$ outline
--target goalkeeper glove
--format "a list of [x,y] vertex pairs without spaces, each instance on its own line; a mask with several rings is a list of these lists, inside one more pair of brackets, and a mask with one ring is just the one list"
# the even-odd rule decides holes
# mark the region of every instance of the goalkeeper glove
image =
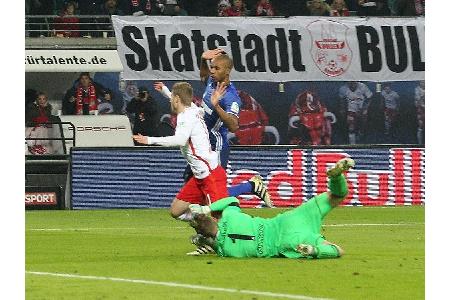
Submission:
[[198,204],[190,204],[189,207],[193,215],[200,214],[208,214],[212,211],[211,210],[209,206],[202,206]]

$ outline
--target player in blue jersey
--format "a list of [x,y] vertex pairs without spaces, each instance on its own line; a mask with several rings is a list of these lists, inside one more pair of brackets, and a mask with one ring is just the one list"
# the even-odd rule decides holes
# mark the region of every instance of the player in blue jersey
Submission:
[[[236,88],[230,80],[230,74],[233,68],[233,61],[222,49],[218,48],[212,50],[208,50],[203,53],[201,58],[200,73],[200,79],[207,85],[203,94],[201,107],[205,110],[204,119],[208,129],[212,150],[218,152],[220,165],[225,169],[227,168],[229,153],[228,131],[235,132],[239,127],[239,123],[238,119],[240,108],[242,104]],[[229,187],[228,190],[230,196],[236,196],[247,193],[253,193],[263,200],[267,206],[272,206],[269,194],[260,176],[254,176],[247,182],[237,185]],[[217,101],[212,101],[211,96],[218,85],[226,85],[225,94]],[[159,91],[168,98],[170,98],[169,91],[161,81],[154,84],[155,89]],[[189,165],[185,168],[184,179],[187,180],[193,175]]]

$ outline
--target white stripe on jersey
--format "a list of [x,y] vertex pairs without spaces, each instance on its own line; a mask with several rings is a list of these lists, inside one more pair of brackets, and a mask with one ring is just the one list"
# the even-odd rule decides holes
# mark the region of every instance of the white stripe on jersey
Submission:
[[211,132],[216,138],[216,146],[215,150],[218,152],[222,149],[223,143],[222,136],[219,131],[219,130],[223,123],[219,117],[211,130]]

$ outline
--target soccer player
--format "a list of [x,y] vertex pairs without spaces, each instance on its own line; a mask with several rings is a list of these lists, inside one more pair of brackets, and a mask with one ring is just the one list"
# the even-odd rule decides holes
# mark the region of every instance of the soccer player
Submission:
[[346,115],[348,131],[349,144],[355,144],[360,141],[361,138],[365,132],[367,119],[368,108],[373,94],[367,86],[366,84],[359,82],[348,82],[339,89],[339,96],[342,102],[341,105],[341,115],[345,115],[345,108],[346,110]]
[[[233,67],[233,61],[222,49],[218,48],[212,50],[208,50],[203,53],[201,58],[200,75],[201,82],[205,82],[206,86],[201,105],[205,112],[204,118],[209,134],[212,149],[218,154],[218,159],[221,166],[225,169],[227,168],[229,153],[228,131],[235,132],[239,127],[238,116],[242,103],[237,90],[230,80],[230,74]],[[272,206],[270,196],[260,176],[254,176],[248,181],[238,185],[229,187],[229,195],[236,196],[247,193],[253,193],[263,200],[266,205]],[[161,82],[155,82],[154,88],[163,94],[165,97],[170,98],[170,90]],[[221,84],[225,84],[225,93],[218,99],[212,98],[215,88]],[[184,176],[185,181],[193,175],[189,164],[185,171]],[[210,65],[208,67],[208,61],[210,61]]]
[[[344,158],[336,163],[334,167],[327,171],[329,191],[319,194],[297,208],[280,214],[272,218],[251,217],[240,210],[238,198],[230,197],[217,201],[209,206],[191,205],[191,210],[194,214],[194,221],[190,223],[203,236],[196,238],[193,242],[202,243],[215,248],[217,255],[231,257],[276,257],[299,258],[336,258],[343,255],[343,250],[337,245],[326,240],[320,233],[323,218],[335,207],[339,205],[345,198],[348,192],[346,179],[342,173],[355,166],[354,160],[350,158]],[[222,213],[218,224],[205,214],[211,212],[218,212]]]
[[[219,164],[217,154],[211,150],[208,132],[203,117],[203,110],[192,104],[193,94],[193,90],[190,84],[185,82],[178,82],[173,87],[170,102],[172,112],[177,113],[177,124],[174,136],[158,137],[149,137],[138,134],[133,136],[136,141],[142,144],[153,144],[165,146],[179,146],[183,155],[187,161],[193,172],[194,176],[190,178],[176,196],[171,205],[170,212],[173,217],[183,221],[189,221],[193,218],[188,205],[192,203],[206,205],[217,200],[228,196],[226,185],[226,175],[225,171]],[[218,84],[211,97],[216,102],[225,93],[225,84]]]

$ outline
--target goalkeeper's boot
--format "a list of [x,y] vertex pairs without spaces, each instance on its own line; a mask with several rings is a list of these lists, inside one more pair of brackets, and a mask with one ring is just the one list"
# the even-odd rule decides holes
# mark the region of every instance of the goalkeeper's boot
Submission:
[[311,245],[305,244],[301,244],[297,246],[297,252],[298,252],[303,256],[307,257],[310,256],[314,257],[317,256],[317,251],[315,247]]
[[205,255],[210,254],[215,254],[215,252],[213,248],[211,246],[207,245],[204,245],[197,248],[197,249],[191,252],[186,253],[186,255],[195,256]]
[[347,157],[342,159],[337,162],[336,163],[333,168],[329,169],[327,172],[327,176],[330,177],[334,177],[338,176],[344,172],[347,171],[355,166],[355,161],[351,158]]
[[273,203],[272,203],[270,195],[260,175],[255,175],[248,181],[251,182],[252,188],[252,192],[261,199],[263,200],[266,206],[271,208],[274,207]]

